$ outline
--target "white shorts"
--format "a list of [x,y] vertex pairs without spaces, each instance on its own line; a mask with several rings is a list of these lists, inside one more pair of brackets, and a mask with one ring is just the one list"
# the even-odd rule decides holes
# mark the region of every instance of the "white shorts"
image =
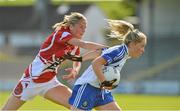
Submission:
[[60,85],[64,85],[58,81],[56,77],[56,75],[53,79],[47,82],[43,83],[35,83],[31,80],[33,79],[27,79],[22,77],[22,78],[14,89],[13,91],[13,95],[17,97],[20,97],[21,100],[26,101],[32,99],[36,96],[38,95],[43,96],[44,96],[44,95],[48,90]]

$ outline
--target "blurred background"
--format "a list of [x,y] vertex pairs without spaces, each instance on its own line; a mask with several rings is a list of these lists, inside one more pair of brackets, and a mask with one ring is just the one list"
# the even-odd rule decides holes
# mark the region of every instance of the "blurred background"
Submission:
[[[178,13],[180,1],[178,0],[156,0],[124,0],[104,1],[86,0],[88,1],[52,0],[0,0],[0,91],[11,91],[22,75],[26,66],[33,60],[37,53],[41,44],[52,31],[52,27],[54,24],[63,20],[64,15],[69,14],[72,12],[79,12],[87,16],[88,24],[86,32],[84,36],[84,40],[100,43],[107,44],[111,46],[119,43],[117,40],[111,39],[106,36],[108,33],[106,19],[112,19],[125,20],[130,22],[137,28],[143,32],[148,36],[148,41],[145,53],[143,56],[138,59],[132,59],[128,60],[121,72],[121,82],[117,89],[114,90],[115,93],[145,94],[168,95],[180,95],[180,30],[180,13]],[[66,74],[63,69],[72,66],[70,61],[63,65],[58,76],[61,82],[66,83],[69,87],[73,86],[67,82],[60,79],[63,74]],[[83,63],[81,74],[90,63],[90,61]]]

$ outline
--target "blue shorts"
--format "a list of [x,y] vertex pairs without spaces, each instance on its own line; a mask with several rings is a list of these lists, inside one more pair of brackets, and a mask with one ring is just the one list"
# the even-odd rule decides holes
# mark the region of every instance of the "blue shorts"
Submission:
[[91,110],[95,107],[100,106],[106,104],[107,104],[114,101],[113,97],[110,91],[108,90],[102,90],[98,88],[94,87],[89,84],[85,84],[81,85],[75,85],[73,89],[73,92],[69,100],[69,104],[70,104],[79,109],[84,110]]

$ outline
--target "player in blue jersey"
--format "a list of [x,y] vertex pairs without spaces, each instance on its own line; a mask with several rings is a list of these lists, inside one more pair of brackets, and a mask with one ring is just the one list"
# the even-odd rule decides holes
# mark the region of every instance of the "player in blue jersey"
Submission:
[[[92,59],[94,59],[92,63],[85,71],[80,78],[77,79],[74,86],[72,95],[69,100],[69,102],[71,105],[71,110],[92,110],[92,108],[94,108],[100,110],[121,110],[121,109],[114,99],[110,91],[112,89],[115,87],[113,84],[115,81],[108,81],[106,80],[102,69],[106,66],[111,66],[118,69],[120,71],[122,68],[127,59],[132,58],[136,58],[140,56],[144,53],[145,48],[147,39],[146,35],[141,32],[133,27],[133,25],[127,22],[118,20],[108,20],[109,26],[110,26],[111,34],[108,36],[113,37],[118,39],[123,42],[118,45],[109,48],[105,48],[101,50],[97,50],[93,52],[91,52],[83,56],[83,60]],[[97,77],[100,82],[99,85],[95,84],[93,80],[97,80]]]

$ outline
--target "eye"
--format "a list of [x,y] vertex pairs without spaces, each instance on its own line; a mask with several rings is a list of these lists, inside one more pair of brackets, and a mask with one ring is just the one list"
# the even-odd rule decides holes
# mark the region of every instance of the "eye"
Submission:
[[81,28],[85,28],[85,26],[83,25],[81,25]]

